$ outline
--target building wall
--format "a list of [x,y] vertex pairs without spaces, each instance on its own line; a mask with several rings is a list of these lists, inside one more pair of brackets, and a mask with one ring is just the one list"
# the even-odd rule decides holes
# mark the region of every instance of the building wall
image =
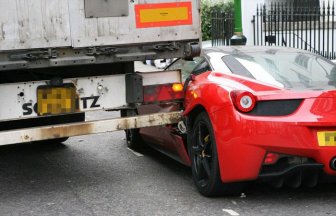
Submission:
[[[241,0],[242,8],[242,15],[243,29],[243,33],[247,38],[247,45],[252,45],[254,44],[253,39],[254,35],[253,34],[253,23],[251,22],[253,18],[253,14],[254,16],[256,13],[257,5],[268,4],[271,2],[277,1],[278,2],[286,2],[295,1],[293,0]],[[323,1],[324,0],[320,0],[320,4],[322,5]],[[324,1],[327,2],[327,0]]]
[[258,4],[262,4],[265,3],[265,0],[252,0],[254,1],[248,0],[243,0],[241,1],[242,7],[242,15],[243,29],[243,33],[247,38],[247,45],[253,45],[253,25],[252,23],[253,15],[257,14],[256,13],[256,9]]

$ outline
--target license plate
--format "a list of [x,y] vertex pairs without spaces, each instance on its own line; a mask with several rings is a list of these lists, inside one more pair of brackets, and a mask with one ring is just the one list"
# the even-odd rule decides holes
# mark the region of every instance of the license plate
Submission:
[[317,134],[319,146],[336,146],[336,131],[320,131],[322,132],[317,132]]
[[78,111],[77,100],[78,96],[77,96],[75,87],[72,85],[68,85],[66,86],[57,87],[45,86],[39,86],[37,89],[37,112],[39,116],[46,115],[55,115],[59,114],[72,113]]

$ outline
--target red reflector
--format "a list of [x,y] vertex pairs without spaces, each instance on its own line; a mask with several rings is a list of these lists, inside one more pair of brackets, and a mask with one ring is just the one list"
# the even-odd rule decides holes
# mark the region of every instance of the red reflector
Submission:
[[275,164],[278,160],[280,156],[278,155],[280,154],[272,153],[267,153],[265,158],[264,161],[264,165],[268,165]]
[[244,112],[248,112],[252,111],[256,104],[256,99],[254,95],[250,92],[246,91],[235,90],[230,93],[230,94],[232,101],[234,105],[239,111]]
[[[174,88],[174,85],[172,84],[164,84],[162,85],[158,85],[144,86],[144,102],[147,103],[157,102],[175,100],[179,100],[184,98],[183,89],[183,85],[182,87],[182,91],[175,91]],[[178,88],[175,90],[178,90],[179,86],[176,86],[175,88]]]

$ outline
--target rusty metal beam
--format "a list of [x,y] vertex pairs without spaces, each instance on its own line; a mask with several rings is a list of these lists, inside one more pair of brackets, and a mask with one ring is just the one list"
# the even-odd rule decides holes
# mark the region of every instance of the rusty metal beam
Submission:
[[169,124],[178,123],[181,119],[181,112],[170,112],[168,113],[161,113],[146,115],[131,117],[100,120],[76,123],[65,124],[61,125],[55,125],[22,129],[6,131],[0,132],[0,145],[5,145],[19,143],[26,143],[34,141],[44,140],[64,137],[68,137],[92,134],[102,133],[115,131],[120,130],[164,125]]

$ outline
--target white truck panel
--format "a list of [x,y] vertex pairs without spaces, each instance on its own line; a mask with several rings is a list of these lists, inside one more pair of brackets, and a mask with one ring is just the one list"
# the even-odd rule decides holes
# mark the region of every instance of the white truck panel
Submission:
[[38,48],[59,47],[70,46],[71,44],[68,0],[0,0],[0,50],[6,50],[25,49]]
[[[0,51],[23,49],[45,48],[66,47],[82,47],[119,45],[151,42],[160,41],[170,41],[196,39],[200,37],[199,0],[139,0],[129,1],[129,13],[122,17],[109,17],[87,18],[85,12],[85,0],[0,0]],[[136,28],[136,24],[135,5],[141,4],[172,3],[177,2],[192,2],[192,24],[161,27]],[[119,3],[114,0],[113,4]],[[95,1],[98,3],[103,1]]]
[[[134,0],[129,5],[129,15],[124,17],[119,17],[85,18],[84,0],[71,0],[69,3],[71,13],[70,16],[72,39],[72,43],[74,47],[102,46],[103,45],[114,45],[151,42],[156,41],[169,41],[195,39],[200,38],[199,31],[200,22],[199,15],[198,0]],[[135,7],[136,4],[166,3],[170,2],[192,2],[193,25],[185,25],[165,27],[143,28],[136,28]]]
[[[65,79],[63,83],[72,83],[76,88],[79,99],[79,107],[80,111],[87,111],[120,107],[126,105],[125,75],[110,75],[112,76],[96,77],[89,77],[81,78]],[[37,117],[36,112],[27,112],[27,110],[33,108],[37,101],[36,90],[38,86],[43,86],[49,83],[46,81],[38,81],[32,82],[6,84],[1,84],[0,87],[0,101],[7,106],[0,107],[0,121]],[[98,98],[95,104],[97,106],[91,107],[91,106],[94,101],[94,97]],[[86,100],[86,105],[84,105],[84,100]],[[22,108],[26,105],[26,109]]]
[[[125,74],[114,75],[76,78],[63,79],[64,84],[70,83],[74,85],[76,89],[76,93],[79,98],[78,103],[80,112],[92,111],[97,110],[119,108],[127,105],[126,98]],[[37,102],[37,87],[42,86],[49,85],[49,81],[36,81],[32,82],[16,83],[4,84],[0,84],[0,99],[1,103],[6,105],[0,107],[0,122],[5,121],[19,119],[24,119],[37,117],[36,111],[32,111]],[[181,72],[177,70],[178,71],[164,71],[137,73],[143,77],[143,85],[158,85],[166,83],[181,83]]]

